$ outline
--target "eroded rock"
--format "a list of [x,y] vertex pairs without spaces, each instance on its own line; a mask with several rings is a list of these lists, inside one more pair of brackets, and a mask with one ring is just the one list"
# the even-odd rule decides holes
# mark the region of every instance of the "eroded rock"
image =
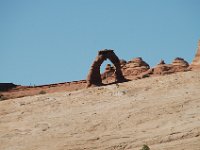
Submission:
[[177,72],[181,72],[188,71],[189,63],[182,58],[179,57],[175,58],[172,62],[172,64],[165,64],[164,60],[161,60],[161,61],[158,65],[153,68],[153,74],[156,75],[162,75],[169,74]]
[[147,71],[150,67],[141,57],[136,57],[138,58],[135,58],[127,63],[122,67],[122,71],[125,77],[126,76],[136,76],[142,73]]
[[[99,86],[103,85],[101,76],[100,71],[100,67],[103,62],[107,59],[108,59],[114,64],[115,68],[114,74],[116,83],[117,82],[121,82],[125,81],[125,79],[123,75],[121,70],[121,66],[119,58],[116,55],[113,50],[110,50],[106,49],[98,52],[98,55],[92,64],[88,75],[87,78],[87,87],[94,86]],[[106,69],[110,69],[110,66],[106,66],[109,68]]]

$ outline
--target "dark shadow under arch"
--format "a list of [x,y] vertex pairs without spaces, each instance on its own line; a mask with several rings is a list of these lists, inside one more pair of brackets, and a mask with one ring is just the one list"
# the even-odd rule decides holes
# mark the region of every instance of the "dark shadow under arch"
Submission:
[[116,69],[115,72],[115,77],[116,81],[115,83],[123,82],[126,81],[126,80],[123,75],[121,70],[120,61],[118,57],[116,55],[113,50],[109,50],[105,49],[98,52],[98,55],[92,64],[88,75],[87,78],[87,87],[94,86],[99,86],[103,85],[100,72],[100,67],[103,62],[107,59],[109,59],[114,65]]

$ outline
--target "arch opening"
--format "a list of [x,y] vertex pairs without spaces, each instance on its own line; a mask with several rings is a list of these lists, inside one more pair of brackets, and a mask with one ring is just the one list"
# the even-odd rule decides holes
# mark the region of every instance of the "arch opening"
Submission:
[[101,64],[100,68],[100,72],[101,74],[104,73],[105,69],[107,66],[108,65],[109,65],[113,66],[111,61],[108,59],[106,60]]

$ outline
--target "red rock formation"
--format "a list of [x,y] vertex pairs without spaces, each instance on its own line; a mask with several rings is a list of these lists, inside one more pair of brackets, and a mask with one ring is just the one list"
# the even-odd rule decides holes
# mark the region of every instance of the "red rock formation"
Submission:
[[[148,64],[144,61],[143,60],[141,57],[137,57],[132,60],[128,62],[127,62],[124,60],[120,60],[121,68],[122,72],[124,76],[131,79],[133,77],[140,75],[142,73],[146,72],[150,68]],[[111,65],[107,65],[103,74],[102,75],[102,79],[105,80],[105,78],[107,83],[108,81],[109,80],[113,80],[114,76],[114,70],[115,70]]]
[[104,60],[108,59],[113,63],[115,67],[115,71],[114,73],[116,81],[117,82],[122,82],[126,80],[122,74],[120,62],[119,58],[116,55],[113,50],[109,50],[105,49],[98,52],[98,55],[95,60],[91,66],[89,73],[87,77],[87,87],[94,86],[99,86],[103,85],[102,82],[102,80],[100,72],[100,67]]
[[109,77],[113,77],[114,79],[114,75],[115,69],[112,65],[111,67],[111,64],[107,64],[106,68],[105,69],[104,74],[103,72],[101,76],[102,80],[103,80]]
[[136,76],[144,72],[145,72],[150,68],[148,64],[144,61],[143,60],[141,57],[136,57],[138,58],[135,58],[127,63],[122,67],[122,71],[125,77],[126,76]]
[[188,71],[189,63],[182,58],[178,57],[177,58],[176,57],[172,63],[172,71],[175,72],[181,72]]
[[173,66],[188,67],[189,66],[188,62],[183,59],[183,58],[178,57],[174,59],[172,63]]
[[[98,55],[92,65],[90,71],[88,75],[87,80],[76,81],[45,85],[37,86],[17,86],[13,84],[7,83],[0,83],[0,99],[7,99],[26,96],[35,95],[43,91],[49,93],[61,91],[71,91],[85,88],[86,84],[88,86],[96,85],[94,86],[103,85],[102,80],[106,83],[127,81],[127,79],[133,80],[134,79],[139,79],[147,77],[154,76],[169,74],[179,72],[189,71],[190,69],[188,62],[183,59],[178,57],[173,60],[172,64],[165,64],[164,60],[161,60],[154,68],[150,68],[148,64],[139,57],[127,62],[124,60],[119,60],[119,59],[112,50],[103,50],[99,51]],[[199,41],[197,53],[191,65],[191,68],[200,68],[200,41]],[[104,60],[109,59],[115,66],[107,65],[104,73],[100,76],[100,67]],[[125,80],[124,75],[126,78]]]
[[193,61],[191,65],[191,66],[193,69],[198,68],[200,68],[200,41],[199,39],[198,45],[197,52]]
[[[186,61],[182,58],[178,57],[173,60],[172,64],[165,64],[164,60],[161,60],[154,68],[150,68],[148,64],[140,57],[137,57],[132,60],[127,62],[123,60],[124,61],[120,61],[123,75],[128,79],[139,79],[147,77],[154,75],[164,75],[173,73],[178,72],[182,72],[189,71],[189,65],[187,61]],[[107,65],[107,66],[103,74],[102,75],[102,79],[107,82],[109,82],[109,80],[113,80],[114,76],[113,77],[114,72],[114,68],[110,65]]]
[[163,75],[172,73],[171,68],[172,70],[172,65],[168,64],[159,64],[153,68],[153,74],[156,75]]
[[181,72],[188,71],[189,64],[187,64],[189,63],[182,58],[178,57],[174,59],[172,63],[173,64],[165,64],[163,60],[156,66],[153,69],[153,74],[156,75],[162,75],[169,74],[177,72]]
[[158,65],[162,65],[167,63],[164,62],[164,60],[161,59],[161,60]]

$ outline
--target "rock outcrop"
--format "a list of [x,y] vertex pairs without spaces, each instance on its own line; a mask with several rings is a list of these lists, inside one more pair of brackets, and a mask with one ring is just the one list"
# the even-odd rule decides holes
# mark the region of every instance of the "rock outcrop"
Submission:
[[[133,77],[134,78],[142,73],[146,72],[151,67],[140,57],[139,57],[132,59],[133,60],[127,62],[124,60],[123,59],[121,60],[120,61],[121,68],[123,76],[128,78],[133,79],[130,77]],[[110,65],[111,64],[108,64],[105,69],[105,70],[102,74],[102,76],[101,74],[103,80],[113,80],[114,76],[115,67]]]
[[173,66],[184,67],[188,67],[189,65],[189,63],[182,58],[178,57],[174,59],[172,63]]
[[[126,62],[125,60],[121,61],[120,60],[121,65],[121,69],[123,74],[125,78],[130,79],[139,79],[147,77],[154,75],[154,76],[170,74],[177,72],[182,72],[189,71],[189,63],[182,58],[178,57],[173,60],[171,64],[166,64],[164,60],[161,60],[155,67],[151,68],[150,67],[141,57],[137,57],[130,61]],[[115,68],[109,64],[108,64],[105,69],[104,73],[102,75],[102,80],[104,80],[107,82],[109,82],[109,80],[113,80]]]
[[197,52],[193,61],[191,65],[191,66],[193,69],[198,68],[200,68],[200,41],[199,39],[198,45]]
[[172,63],[172,71],[175,72],[181,72],[188,71],[189,63],[182,58],[178,57],[177,58],[176,57]]
[[189,63],[182,58],[178,57],[176,58],[172,61],[172,64],[167,64],[163,61],[165,60],[161,60],[161,62],[157,65],[154,67],[153,66],[151,73],[150,71],[148,72],[154,75],[162,75],[169,74],[177,72],[182,72],[189,71]]
[[111,64],[107,64],[105,69],[104,73],[101,74],[101,76],[102,80],[106,79],[110,77],[114,78],[115,68],[114,66],[111,66]]
[[136,76],[142,73],[147,71],[150,67],[141,57],[136,57],[138,58],[135,58],[127,63],[122,67],[122,71],[124,76]]
[[[117,82],[121,82],[125,81],[125,79],[123,75],[121,70],[121,66],[119,58],[116,55],[113,50],[110,50],[106,49],[98,52],[98,55],[92,64],[88,75],[87,78],[87,87],[94,86],[99,86],[103,85],[102,81],[102,77],[100,73],[100,67],[103,62],[107,59],[108,59],[114,64],[115,68],[114,74],[116,83]],[[109,69],[109,65],[108,68],[106,69]]]

